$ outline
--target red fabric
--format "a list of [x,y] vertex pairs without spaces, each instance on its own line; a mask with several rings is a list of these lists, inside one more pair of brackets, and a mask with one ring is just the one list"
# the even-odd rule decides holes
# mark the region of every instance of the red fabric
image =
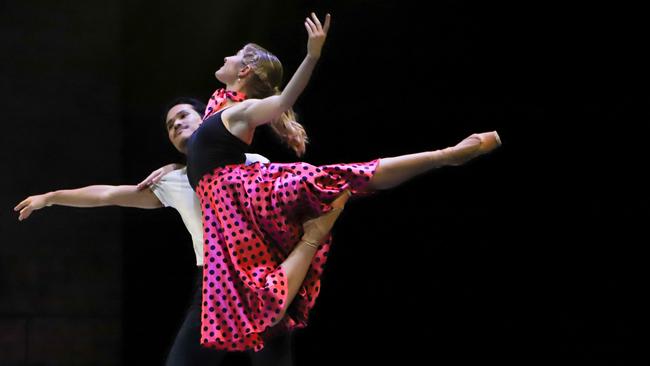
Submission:
[[213,114],[217,112],[223,108],[226,104],[229,99],[235,102],[240,102],[246,99],[246,96],[243,92],[231,91],[222,88],[217,90],[216,90],[210,98],[203,117],[203,120],[205,120]]
[[203,213],[205,265],[204,271],[201,343],[205,346],[228,351],[261,350],[264,345],[264,339],[274,334],[306,326],[309,312],[313,307],[320,290],[320,280],[331,244],[330,237],[319,247],[302,286],[282,321],[270,329],[286,300],[288,290],[287,275],[281,264],[288,256],[302,236],[302,223],[308,219],[322,215],[332,208],[327,204],[347,189],[354,194],[367,193],[367,185],[374,173],[379,160],[366,163],[326,165],[318,167],[306,163],[234,165],[217,168],[199,180],[196,192],[200,201]]

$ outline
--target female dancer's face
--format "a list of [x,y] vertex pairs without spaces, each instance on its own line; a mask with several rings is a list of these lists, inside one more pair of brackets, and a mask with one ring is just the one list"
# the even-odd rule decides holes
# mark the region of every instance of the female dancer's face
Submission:
[[199,126],[201,123],[201,116],[195,111],[191,105],[187,104],[180,104],[172,107],[168,112],[166,118],[166,126],[169,139],[179,152],[185,153],[187,140]]
[[243,61],[243,51],[241,50],[235,55],[224,58],[224,65],[219,69],[215,73],[215,77],[222,83],[228,85],[233,84],[237,79],[239,73],[244,66]]

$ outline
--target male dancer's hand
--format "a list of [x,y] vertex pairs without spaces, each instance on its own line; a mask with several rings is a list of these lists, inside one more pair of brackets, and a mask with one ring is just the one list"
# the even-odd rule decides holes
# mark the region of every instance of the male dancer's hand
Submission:
[[152,172],[150,175],[137,185],[137,189],[140,190],[147,188],[154,184],[158,183],[162,178],[164,176],[171,171],[179,169],[183,167],[183,165],[175,163],[171,163],[160,168]]

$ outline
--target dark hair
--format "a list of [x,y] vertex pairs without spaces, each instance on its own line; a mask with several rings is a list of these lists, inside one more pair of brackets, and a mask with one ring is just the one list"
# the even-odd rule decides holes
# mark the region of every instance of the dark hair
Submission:
[[186,104],[191,105],[194,110],[198,113],[202,119],[206,108],[206,105],[202,102],[194,98],[188,97],[178,97],[169,102],[166,106],[163,112],[163,122],[166,127],[167,119],[167,112],[175,106],[181,104]]

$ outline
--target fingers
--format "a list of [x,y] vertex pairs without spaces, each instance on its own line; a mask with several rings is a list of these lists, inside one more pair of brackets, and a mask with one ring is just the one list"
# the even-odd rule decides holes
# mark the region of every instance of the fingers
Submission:
[[150,174],[148,177],[137,185],[137,189],[140,190],[144,189],[150,186],[154,183],[158,183],[162,176],[162,172],[160,168]]
[[310,38],[314,35],[313,34],[310,27],[309,26],[306,20],[304,24]]
[[161,173],[154,177],[151,181],[152,184],[156,184],[160,182],[160,181],[163,177],[164,175]]
[[305,21],[305,26],[311,36],[314,35],[326,35],[329,29],[331,21],[331,14],[326,14],[325,23],[324,27],[318,18],[315,13],[311,12],[311,18],[307,17]]
[[325,19],[325,26],[322,26],[321,22],[320,21],[314,12],[312,12],[311,15],[313,22],[316,26],[317,31],[322,31],[326,34],[328,30],[330,25],[331,19],[331,15],[327,12]]
[[307,18],[306,17],[305,25],[309,34],[310,37],[312,37],[316,35],[317,30],[316,26],[312,21],[311,19]]
[[26,207],[20,211],[19,217],[19,221],[21,221],[27,218],[31,215],[31,213],[33,210],[28,206]]
[[327,15],[326,13],[325,24],[323,28],[324,33],[328,33],[328,32],[330,25],[331,19],[331,15],[328,13]]
[[21,210],[29,204],[29,197],[18,204],[14,209],[14,211],[19,211]]
[[322,30],[322,26],[318,18],[315,14],[316,13],[312,12],[311,15],[313,22],[316,26],[317,31],[318,30]]
[[141,190],[149,186],[150,185],[151,175],[137,185],[137,189],[140,190]]

